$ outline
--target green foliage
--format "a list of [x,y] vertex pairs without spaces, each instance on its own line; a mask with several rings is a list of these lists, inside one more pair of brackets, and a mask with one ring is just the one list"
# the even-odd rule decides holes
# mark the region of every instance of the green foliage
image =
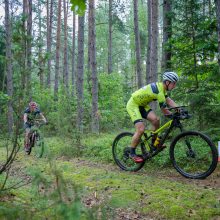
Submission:
[[124,118],[127,113],[126,112],[126,107],[125,109],[126,104],[124,101],[124,94],[123,90],[124,78],[123,76],[117,73],[108,74],[104,73],[99,75],[99,100],[100,120],[101,130],[111,130],[112,128],[116,128],[120,127],[123,123]]
[[77,12],[75,13],[80,15],[80,16],[84,15],[86,8],[86,0],[70,0],[71,4],[72,4],[71,9],[72,11]]

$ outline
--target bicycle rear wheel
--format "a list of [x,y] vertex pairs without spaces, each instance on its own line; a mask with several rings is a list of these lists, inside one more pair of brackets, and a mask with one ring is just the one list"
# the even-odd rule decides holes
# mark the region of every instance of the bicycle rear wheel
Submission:
[[[116,137],[113,143],[112,149],[113,157],[117,165],[122,169],[126,171],[137,171],[141,169],[144,165],[145,164],[145,160],[141,163],[136,163],[129,157],[130,151],[130,146],[133,134],[134,133],[127,132],[123,132]],[[136,154],[143,157],[143,153],[144,151],[143,147],[145,147],[141,144],[139,144],[136,149]]]
[[171,144],[170,151],[170,158],[172,162],[175,169],[182,175],[187,178],[198,179],[203,179],[209,176],[215,169],[217,165],[218,159],[218,153],[216,148],[214,144],[209,137],[199,132],[195,131],[187,131],[183,132],[176,137]]
[[36,136],[35,139],[35,143],[33,148],[32,149],[33,153],[35,157],[40,158],[43,156],[44,150],[44,142],[40,135],[38,134],[37,138]]

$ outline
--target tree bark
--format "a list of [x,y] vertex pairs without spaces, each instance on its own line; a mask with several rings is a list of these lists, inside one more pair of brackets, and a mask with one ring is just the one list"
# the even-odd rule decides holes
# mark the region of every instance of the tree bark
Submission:
[[148,0],[148,42],[147,61],[147,73],[146,71],[147,77],[147,83],[151,83],[157,81],[158,76],[157,78],[158,72],[157,74],[158,60],[158,0]]
[[69,97],[69,75],[68,60],[68,56],[67,39],[67,25],[68,9],[68,1],[66,4],[66,0],[63,0],[64,7],[63,5],[64,11],[64,69],[63,73],[64,79],[64,84],[66,92],[66,93]]
[[9,97],[8,106],[8,126],[9,134],[12,134],[13,128],[13,110],[12,106],[13,88],[13,84],[12,65],[12,51],[11,49],[12,45],[11,26],[11,22],[9,10],[9,0],[5,0],[5,21],[6,39],[6,63],[7,81],[7,93]]
[[112,65],[112,0],[109,0],[109,32],[108,47],[108,74],[111,74],[112,72],[112,68],[113,70]]
[[72,40],[72,97],[74,97],[75,91],[74,93],[75,87],[75,15],[73,11],[73,25]]
[[28,11],[27,28],[27,37],[28,35],[27,42],[27,71],[28,69],[27,78],[27,96],[32,97],[32,92],[31,85],[32,79],[31,75],[32,71],[32,0],[28,0]]
[[172,21],[170,13],[172,12],[172,9],[171,0],[164,0],[163,3],[163,33],[162,54],[162,65],[161,67],[162,71],[170,70],[171,68],[171,60],[172,54],[171,49],[171,45],[169,42],[172,36]]
[[49,0],[47,0],[47,51],[48,55],[47,68],[47,87],[50,88],[51,84],[51,53],[52,37],[52,29],[53,13],[53,8],[54,0],[51,0],[50,2],[50,6],[49,4]]
[[42,33],[42,23],[41,19],[42,21],[41,14],[41,3],[42,2],[38,1],[38,11],[39,27],[39,36],[38,40],[39,50],[38,55],[39,69],[38,74],[40,78],[40,85],[42,89],[44,86],[44,74],[43,59],[42,46],[43,48]]
[[90,43],[89,47],[90,53],[90,64],[92,72],[92,115],[92,132],[97,133],[99,132],[99,123],[98,104],[98,82],[97,75],[96,56],[96,39],[95,24],[94,5],[94,0],[90,0],[89,3],[89,8],[90,18],[89,22],[90,36]]
[[146,81],[147,85],[151,80],[152,82],[151,75],[152,75],[151,72],[151,59],[150,61],[151,57],[152,47],[152,41],[151,43],[152,39],[152,0],[148,0],[147,2],[148,12],[148,40],[147,53],[146,70]]
[[138,88],[141,88],[143,86],[142,79],[142,72],[141,57],[140,40],[139,28],[138,19],[138,0],[133,0],[134,12],[134,26],[135,40],[136,56],[136,64],[137,74]]
[[79,16],[78,19],[78,48],[77,67],[77,116],[77,128],[80,133],[83,133],[83,101],[84,95],[83,91],[84,75],[84,16]]
[[59,0],[58,3],[58,14],[57,29],[56,46],[56,54],[55,71],[55,76],[54,93],[54,99],[57,100],[58,100],[58,92],[59,78],[60,64],[59,66],[60,58],[60,43],[61,21],[61,0]]
[[215,0],[216,8],[217,24],[217,28],[218,44],[218,59],[219,71],[219,75],[220,73],[220,0]]

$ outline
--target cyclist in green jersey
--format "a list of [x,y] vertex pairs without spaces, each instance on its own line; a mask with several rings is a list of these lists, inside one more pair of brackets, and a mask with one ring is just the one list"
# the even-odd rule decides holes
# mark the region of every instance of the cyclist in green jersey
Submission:
[[[172,99],[168,97],[167,92],[175,88],[176,84],[178,80],[178,75],[174,72],[165,72],[163,75],[163,82],[152,83],[145,86],[133,93],[126,106],[128,112],[135,126],[136,130],[132,138],[131,146],[131,150],[130,157],[137,163],[143,162],[143,158],[136,155],[135,150],[143,134],[145,129],[145,125],[142,118],[144,118],[151,122],[152,126],[152,130],[154,131],[158,129],[160,125],[159,117],[153,112],[149,105],[150,102],[158,100],[162,112],[165,116],[172,113],[167,109],[167,106],[172,107],[177,107],[176,103]],[[152,139],[153,147],[157,141],[158,142],[156,134]]]

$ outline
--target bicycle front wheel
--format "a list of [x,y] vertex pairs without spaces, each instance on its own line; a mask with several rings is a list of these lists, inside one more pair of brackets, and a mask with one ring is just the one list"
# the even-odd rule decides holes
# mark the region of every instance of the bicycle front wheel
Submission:
[[176,137],[171,144],[170,151],[170,158],[172,162],[175,169],[182,175],[187,178],[198,179],[203,179],[209,176],[215,169],[217,165],[218,159],[218,153],[216,148],[214,144],[209,137],[199,132],[195,131],[187,131],[183,132]]
[[[145,160],[141,163],[136,163],[129,157],[130,153],[130,147],[133,134],[134,133],[127,132],[123,132],[116,137],[113,143],[112,149],[113,157],[117,165],[122,169],[126,171],[137,171],[141,169],[144,165],[145,164]],[[139,144],[136,149],[136,154],[143,157],[143,146],[140,145],[142,144]]]
[[35,144],[33,148],[32,149],[33,152],[35,157],[40,158],[43,156],[44,150],[44,142],[42,138],[41,138],[39,134],[38,137],[35,138]]

